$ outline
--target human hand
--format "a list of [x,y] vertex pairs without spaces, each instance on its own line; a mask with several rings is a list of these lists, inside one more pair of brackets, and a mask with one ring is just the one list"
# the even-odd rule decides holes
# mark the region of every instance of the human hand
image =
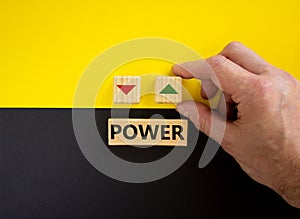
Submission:
[[196,77],[202,81],[202,87],[201,94],[203,98],[211,98],[219,88],[223,91],[226,108],[221,104],[213,111],[207,106],[201,103],[197,103],[189,102],[183,102],[177,105],[177,110],[192,121],[198,129],[209,136],[212,120],[212,114],[216,114],[217,121],[227,122],[223,139],[219,142],[225,151],[232,155],[246,173],[255,180],[271,188],[281,195],[289,204],[300,208],[300,83],[289,74],[269,64],[251,50],[237,42],[232,42],[225,47],[221,53],[205,60],[213,70],[208,70],[202,61],[189,62],[173,66],[172,70],[174,74],[186,78]]

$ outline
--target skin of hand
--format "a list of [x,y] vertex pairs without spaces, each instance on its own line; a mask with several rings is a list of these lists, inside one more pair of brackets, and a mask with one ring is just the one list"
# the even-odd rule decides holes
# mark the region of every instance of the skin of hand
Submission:
[[207,70],[201,61],[188,62],[172,67],[173,74],[189,79],[196,77],[202,81],[202,87],[201,94],[203,98],[212,98],[218,89],[223,91],[226,107],[219,106],[212,111],[207,105],[197,102],[195,108],[195,102],[183,102],[177,105],[177,111],[191,120],[200,131],[209,136],[212,119],[212,113],[217,114],[217,119],[227,123],[223,139],[219,142],[224,150],[234,157],[244,171],[254,180],[271,188],[284,198],[290,205],[300,208],[300,83],[288,73],[269,64],[247,47],[238,42],[230,42],[218,55],[205,59],[212,71]]

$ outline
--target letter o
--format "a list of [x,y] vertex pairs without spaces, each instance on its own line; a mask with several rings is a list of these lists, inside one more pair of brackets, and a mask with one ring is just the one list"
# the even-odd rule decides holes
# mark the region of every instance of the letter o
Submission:
[[[134,125],[130,124],[129,124],[125,126],[123,130],[123,136],[127,139],[132,140],[136,138],[137,136],[137,129]],[[133,135],[131,136],[128,135],[128,130],[130,127],[133,131]]]

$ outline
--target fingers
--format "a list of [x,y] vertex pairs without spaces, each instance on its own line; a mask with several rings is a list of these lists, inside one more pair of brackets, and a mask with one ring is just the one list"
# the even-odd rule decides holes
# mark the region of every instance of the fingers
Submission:
[[260,74],[264,72],[265,67],[270,65],[266,62],[258,55],[253,51],[242,44],[238,42],[230,42],[220,53],[220,55],[222,55],[238,65],[255,74]]
[[229,95],[225,94],[223,95],[221,95],[221,96],[218,103],[217,109],[216,109],[219,114],[226,118],[230,121],[234,121],[237,119],[237,115],[238,111],[237,110],[236,103],[234,103],[232,99]]
[[173,65],[172,70],[172,72],[176,75],[180,76],[187,79],[194,78],[196,78],[202,80],[209,80],[212,72],[212,69],[207,65],[206,60],[196,60],[198,61],[186,62],[181,64],[177,64]]
[[210,99],[211,98],[216,94],[218,89],[211,80],[203,80],[201,83],[201,94],[202,98],[206,99]]
[[[233,124],[225,120],[218,114],[214,112],[207,106],[201,103],[191,101],[187,101],[181,103],[177,105],[177,111],[192,121],[196,127],[198,129],[205,134],[210,137],[217,141],[218,143],[223,144],[228,147],[232,141],[234,132],[235,131],[230,131],[235,128]],[[214,126],[212,123],[213,120]]]
[[172,72],[178,76],[180,76],[186,79],[195,78],[202,78],[201,85],[201,95],[204,99],[208,99],[213,97],[216,93],[218,89],[210,79],[202,79],[204,78],[199,75],[197,75],[202,73],[198,72],[198,69],[194,67],[201,65],[203,70],[205,64],[207,67],[207,71],[211,71],[207,65],[203,60],[199,60],[201,61],[197,61],[197,65],[192,62],[183,63],[182,65],[173,65],[172,68]]
[[227,94],[232,95],[238,92],[242,88],[247,87],[248,81],[251,77],[251,75],[249,72],[225,57],[221,55],[216,55],[205,60],[201,60],[192,62],[187,62],[180,65],[175,65],[172,69],[174,74],[181,76],[185,78],[190,78],[194,77],[203,80],[211,80],[215,86],[222,90]]
[[[203,91],[201,91],[201,95],[205,98],[210,98],[216,93],[216,89],[211,83],[206,81],[211,80],[215,86],[225,91],[225,92],[232,91],[228,94],[231,94],[238,89],[238,87],[242,86],[246,83],[238,84],[241,82],[245,82],[246,75],[251,73],[256,74],[262,74],[269,65],[269,64],[265,61],[253,51],[242,44],[238,42],[231,42],[221,51],[219,55],[214,56],[205,60],[200,60],[192,62],[187,62],[180,65],[175,65],[172,69],[174,74],[181,76],[184,78],[192,78],[194,77],[202,80],[203,86]],[[209,65],[208,67],[207,62]]]
[[214,72],[210,72],[210,78],[215,85],[220,89],[224,91],[225,93],[229,95],[233,95],[237,93],[242,89],[248,86],[248,82],[251,78],[251,74],[249,74],[249,72],[225,57],[221,55],[217,55],[206,59],[206,60],[209,65],[213,71]]
[[186,61],[186,65],[185,63],[178,65],[180,64],[177,64],[173,65],[171,70],[175,75],[180,76],[183,78],[188,79],[195,78],[194,74],[189,70],[191,69],[184,67],[189,64]]
[[176,110],[180,113],[191,120],[198,129],[207,135],[209,135],[211,127],[211,109],[201,103],[191,102],[193,101],[186,101],[188,102],[183,102],[177,105]]

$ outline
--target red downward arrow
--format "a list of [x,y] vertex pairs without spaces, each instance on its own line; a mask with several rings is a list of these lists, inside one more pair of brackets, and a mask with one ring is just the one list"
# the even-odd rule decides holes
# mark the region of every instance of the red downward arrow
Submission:
[[136,85],[117,85],[117,86],[121,91],[127,95]]

